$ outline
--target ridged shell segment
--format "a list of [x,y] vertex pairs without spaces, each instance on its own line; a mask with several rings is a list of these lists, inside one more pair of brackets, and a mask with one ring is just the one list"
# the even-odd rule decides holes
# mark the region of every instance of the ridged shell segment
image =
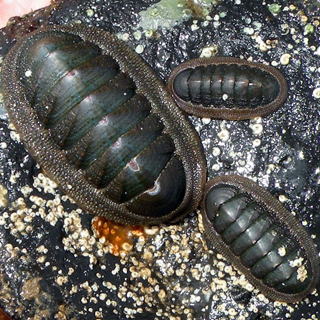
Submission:
[[[35,32],[19,42],[8,55],[3,68],[9,73],[4,78],[5,101],[11,118],[27,147],[46,172],[70,195],[83,207],[91,212],[122,223],[146,224],[178,219],[195,208],[200,199],[205,175],[205,164],[200,142],[194,130],[175,105],[161,83],[146,64],[129,48],[109,33],[80,26],[68,27],[51,27]],[[17,94],[12,95],[14,87],[18,87]],[[186,156],[190,149],[193,157]]]
[[206,188],[202,213],[205,232],[211,244],[231,261],[262,293],[275,300],[293,302],[304,298],[313,290],[319,279],[319,259],[317,251],[310,237],[297,220],[283,207],[281,203],[265,190],[252,181],[239,176],[232,175],[219,177],[209,181]]

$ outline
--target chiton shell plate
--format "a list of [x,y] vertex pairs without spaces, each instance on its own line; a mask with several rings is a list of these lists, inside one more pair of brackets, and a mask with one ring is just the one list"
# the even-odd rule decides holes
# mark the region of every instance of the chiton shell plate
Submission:
[[213,57],[211,58],[202,58],[189,60],[177,66],[172,72],[168,80],[168,86],[169,90],[179,106],[189,114],[204,117],[232,120],[237,120],[250,119],[259,116],[264,116],[273,112],[283,104],[287,96],[287,84],[285,78],[278,70],[273,67],[259,63],[251,62],[241,59],[229,57]]
[[147,64],[131,49],[113,35],[105,31],[80,25],[66,26],[53,26],[42,28],[20,40],[6,56],[2,67],[4,100],[11,120],[28,150],[44,170],[64,192],[73,198],[81,207],[89,212],[123,224],[154,224],[166,221],[176,221],[195,209],[201,200],[205,178],[206,166],[201,144],[194,128],[179,109],[162,83]]
[[229,261],[246,276],[249,281],[266,296],[274,300],[289,302],[294,302],[302,299],[312,292],[319,280],[319,271],[320,261],[315,245],[306,231],[295,217],[275,198],[267,191],[251,180],[237,175],[228,175],[215,178],[207,183],[202,204],[202,218],[205,235],[208,240],[208,245],[214,247]]

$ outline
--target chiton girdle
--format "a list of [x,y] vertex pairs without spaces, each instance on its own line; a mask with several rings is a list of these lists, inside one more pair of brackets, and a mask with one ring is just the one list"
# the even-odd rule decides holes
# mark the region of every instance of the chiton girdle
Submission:
[[237,175],[228,175],[214,178],[207,183],[201,207],[202,219],[205,235],[208,241],[208,245],[213,247],[246,276],[250,283],[271,299],[286,302],[295,302],[304,298],[313,291],[319,280],[319,269],[320,263],[318,253],[314,244],[307,232],[293,215],[275,198],[266,190],[251,180]]
[[203,117],[232,120],[237,120],[250,119],[259,116],[264,116],[273,112],[279,108],[284,102],[287,96],[287,84],[283,75],[275,68],[261,63],[249,62],[245,60],[231,57],[213,57],[211,58],[202,58],[189,60],[177,66],[172,72],[168,80],[168,88],[177,103],[183,110],[192,115]]
[[123,224],[154,224],[166,221],[176,221],[195,209],[201,200],[206,168],[202,147],[196,132],[184,115],[178,108],[162,83],[147,64],[132,50],[115,36],[105,31],[80,25],[44,27],[21,39],[6,56],[2,67],[4,100],[11,120],[28,150],[44,170],[66,194],[70,195],[81,207],[89,212]]

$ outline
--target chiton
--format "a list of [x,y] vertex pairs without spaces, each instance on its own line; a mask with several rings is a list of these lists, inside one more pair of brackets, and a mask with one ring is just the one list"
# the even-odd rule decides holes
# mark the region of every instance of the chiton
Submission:
[[283,104],[287,96],[287,84],[285,79],[281,73],[276,69],[270,66],[259,63],[249,62],[241,59],[228,57],[214,57],[208,58],[192,59],[177,66],[172,72],[168,80],[168,88],[178,104],[183,110],[192,115],[221,119],[234,120],[250,119],[259,116],[264,116],[276,110],[279,106]]
[[7,55],[2,68],[4,99],[10,117],[27,148],[42,168],[57,184],[83,208],[89,212],[123,224],[154,224],[165,221],[176,221],[195,209],[201,200],[205,177],[206,166],[200,141],[194,128],[177,106],[163,84],[144,61],[131,49],[113,35],[105,31],[80,25],[66,26],[53,26],[40,29],[20,40]]
[[320,263],[318,253],[312,240],[306,231],[295,217],[275,198],[267,191],[251,180],[237,175],[218,176],[207,183],[202,204],[202,217],[204,230],[209,246],[213,246],[229,261],[246,276],[249,281],[266,296],[274,300],[289,302],[294,302],[302,299],[312,292],[319,280],[319,269]]

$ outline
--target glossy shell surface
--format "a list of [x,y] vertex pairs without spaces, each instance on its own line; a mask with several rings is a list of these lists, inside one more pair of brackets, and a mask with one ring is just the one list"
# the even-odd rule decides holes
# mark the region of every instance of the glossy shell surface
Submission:
[[176,221],[196,208],[201,199],[206,169],[202,146],[194,129],[176,105],[162,83],[147,64],[132,50],[110,33],[97,29],[77,25],[73,26],[43,28],[20,40],[7,55],[2,70],[5,103],[10,117],[27,148],[43,169],[57,184],[83,208],[89,212],[123,224],[151,224],[167,221]]
[[205,190],[205,194],[202,205],[202,214],[204,230],[210,245],[217,249],[229,261],[233,263],[236,268],[242,272],[253,285],[268,297],[274,300],[289,302],[294,302],[302,299],[312,292],[319,280],[319,256],[314,244],[309,235],[296,218],[275,198],[267,191],[249,179],[235,175],[218,177],[208,182]]
[[275,68],[259,63],[250,62],[241,59],[228,57],[214,57],[212,58],[204,58],[189,60],[177,66],[172,72],[168,80],[168,88],[171,93],[180,107],[188,113],[195,116],[232,120],[236,120],[249,119],[254,117],[266,115],[274,111],[283,104],[287,96],[287,86],[286,81],[282,74]]

